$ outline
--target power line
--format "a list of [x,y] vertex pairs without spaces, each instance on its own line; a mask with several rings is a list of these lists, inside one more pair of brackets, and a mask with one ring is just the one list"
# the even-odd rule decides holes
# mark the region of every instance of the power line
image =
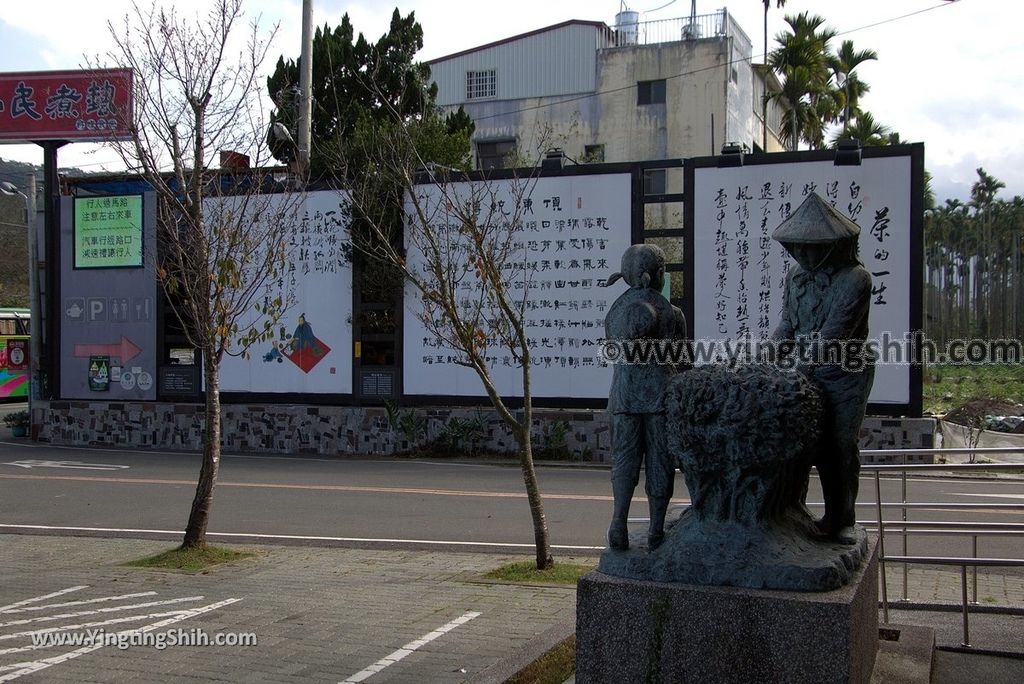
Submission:
[[[569,97],[554,102],[539,104],[489,115],[474,117],[474,121],[478,121],[547,108],[583,100],[602,95],[620,92],[637,88],[635,84]],[[950,6],[959,0],[944,0],[941,4],[869,24],[836,33],[836,36],[847,35],[860,31],[895,22],[940,8]],[[707,71],[722,69],[724,65],[714,65],[669,76],[664,79],[669,80],[691,76]],[[755,58],[765,59],[766,55],[762,53],[746,58],[730,59],[724,66],[728,67],[740,63],[752,63]]]

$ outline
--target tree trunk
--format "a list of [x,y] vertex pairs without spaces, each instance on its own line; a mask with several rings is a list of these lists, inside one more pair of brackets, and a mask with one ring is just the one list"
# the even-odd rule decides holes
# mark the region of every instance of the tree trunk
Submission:
[[553,567],[553,559],[550,549],[548,530],[543,504],[532,456],[532,438],[530,422],[524,421],[525,425],[518,427],[516,436],[519,446],[520,463],[525,487],[527,494],[534,530],[536,558],[536,567],[540,570]]
[[1019,340],[1024,333],[1024,329],[1021,325],[1022,320],[1024,320],[1024,303],[1020,299],[1024,299],[1024,295],[1021,291],[1021,240],[1020,233],[1014,233],[1014,318],[1013,337]]
[[198,548],[206,546],[206,533],[218,474],[221,448],[221,409],[219,393],[219,365],[213,358],[213,353],[204,353],[204,379],[206,387],[205,432],[202,464],[195,494],[182,546],[184,548]]

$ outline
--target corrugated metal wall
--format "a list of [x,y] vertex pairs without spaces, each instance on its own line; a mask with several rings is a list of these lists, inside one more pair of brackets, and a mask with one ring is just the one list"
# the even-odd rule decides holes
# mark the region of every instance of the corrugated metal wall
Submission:
[[496,97],[489,99],[502,100],[591,92],[595,89],[596,55],[598,47],[603,47],[602,29],[592,25],[570,25],[430,64],[432,75],[439,88],[437,103],[442,106],[456,105],[466,101],[466,72],[494,69],[496,73]]

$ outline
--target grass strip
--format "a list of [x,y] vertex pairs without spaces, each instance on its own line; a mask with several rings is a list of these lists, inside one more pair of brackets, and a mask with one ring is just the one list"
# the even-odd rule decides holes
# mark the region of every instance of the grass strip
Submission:
[[563,684],[575,671],[576,637],[572,635],[561,642],[508,680],[504,684]]
[[188,572],[198,572],[214,566],[237,560],[255,556],[255,552],[234,550],[228,548],[212,546],[204,546],[195,548],[186,548],[180,547],[149,557],[123,563],[124,566],[135,567],[178,570]]
[[531,560],[514,562],[503,565],[485,574],[484,578],[514,583],[547,583],[575,585],[582,576],[595,569],[595,565],[566,562],[557,562],[550,568],[543,570],[537,570],[535,562]]

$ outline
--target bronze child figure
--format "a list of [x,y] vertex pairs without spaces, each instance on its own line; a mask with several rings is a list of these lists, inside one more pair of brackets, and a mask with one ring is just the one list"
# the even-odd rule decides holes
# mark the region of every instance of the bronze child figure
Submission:
[[[608,405],[611,421],[614,462],[612,472],[614,503],[613,517],[608,533],[609,547],[624,550],[629,548],[627,521],[631,498],[639,479],[641,463],[645,464],[646,490],[650,512],[648,548],[652,550],[660,545],[664,538],[664,523],[668,505],[673,492],[675,466],[667,448],[665,414],[663,396],[669,380],[677,371],[677,367],[669,363],[659,363],[653,357],[644,363],[626,363],[624,358],[615,364]],[[612,304],[605,317],[606,339],[613,343],[629,344],[638,340],[658,340],[663,344],[686,339],[686,323],[682,313],[661,294],[665,275],[665,256],[656,245],[642,244],[629,247],[623,254],[620,272],[612,275],[605,285],[610,285],[622,278],[631,287]]]

